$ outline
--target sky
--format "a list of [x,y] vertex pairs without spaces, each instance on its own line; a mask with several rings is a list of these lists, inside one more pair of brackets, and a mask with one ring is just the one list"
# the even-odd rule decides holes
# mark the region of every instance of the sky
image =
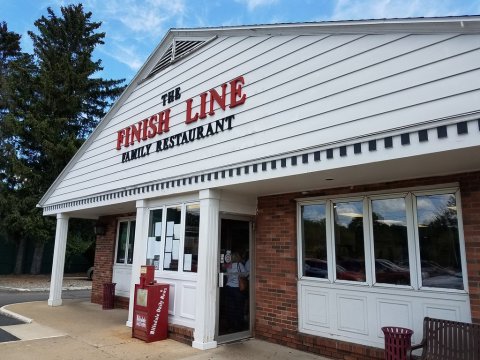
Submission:
[[[110,79],[126,79],[128,83],[134,76],[170,28],[182,28],[302,22],[394,18],[447,16],[480,14],[480,0],[83,0],[84,10],[92,12],[92,20],[103,23],[99,31],[106,32],[105,44],[97,48],[94,55],[97,59],[101,59],[104,70],[97,75]],[[47,8],[50,7],[60,16],[60,6],[79,3],[79,1],[51,0],[0,0],[0,22],[5,21],[9,30],[22,35],[22,49],[26,52],[32,53],[32,43],[26,31],[36,31],[34,22],[43,15],[47,16]]]

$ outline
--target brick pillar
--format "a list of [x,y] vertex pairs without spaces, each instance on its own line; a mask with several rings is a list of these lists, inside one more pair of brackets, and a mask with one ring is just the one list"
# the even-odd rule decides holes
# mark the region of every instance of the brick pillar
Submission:
[[97,235],[96,242],[95,259],[94,266],[95,266],[92,286],[91,299],[92,303],[103,304],[103,284],[112,282],[113,272],[113,265],[115,253],[117,222],[116,217],[112,216],[108,216],[106,217],[102,217],[97,221],[104,225],[106,230],[104,235]]

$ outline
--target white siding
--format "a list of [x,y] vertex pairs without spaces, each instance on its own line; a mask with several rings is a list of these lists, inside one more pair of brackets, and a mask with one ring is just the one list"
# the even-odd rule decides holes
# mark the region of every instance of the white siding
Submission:
[[[480,110],[480,35],[437,34],[415,35],[402,34],[364,35],[347,35],[220,37],[173,66],[139,85],[90,146],[61,181],[47,200],[47,205],[157,180],[212,170],[331,143],[412,126]],[[115,149],[117,131],[165,109],[159,96],[179,86],[183,97],[171,105],[170,136],[234,113],[233,130],[158,153],[154,152],[144,158],[121,164],[121,153],[135,147],[119,150]],[[245,77],[244,93],[248,96],[245,104],[225,111],[216,111],[216,115],[189,125],[185,124],[185,100],[194,97],[194,104],[198,105],[198,95],[240,75]],[[158,136],[150,141],[154,150],[156,141],[165,136]]]

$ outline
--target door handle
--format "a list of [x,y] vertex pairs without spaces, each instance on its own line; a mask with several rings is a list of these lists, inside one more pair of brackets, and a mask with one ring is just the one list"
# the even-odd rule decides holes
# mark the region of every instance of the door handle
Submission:
[[220,273],[222,272],[218,273],[218,286],[219,288],[223,288],[224,286],[224,273]]

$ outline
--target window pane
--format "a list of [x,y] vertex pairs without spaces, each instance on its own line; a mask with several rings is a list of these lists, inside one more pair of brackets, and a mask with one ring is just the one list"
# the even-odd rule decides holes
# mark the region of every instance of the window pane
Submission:
[[316,205],[306,205],[302,206],[301,211],[302,218],[301,220],[303,245],[303,275],[320,278],[327,278],[328,276],[326,237],[326,213],[324,204],[320,204]]
[[186,209],[185,237],[183,270],[190,272],[197,272],[198,252],[199,232],[200,210],[199,204],[194,204],[192,205],[188,205]]
[[165,242],[164,253],[164,262],[163,266],[164,270],[169,270],[178,271],[179,248],[181,227],[181,208],[179,205],[178,207],[167,208],[167,218]]
[[459,242],[456,200],[454,194],[442,194],[438,195],[417,196],[417,215],[422,277],[422,285],[428,287],[437,287],[444,288],[463,289],[463,282]]
[[117,244],[117,255],[116,262],[119,263],[124,264],[125,262],[126,251],[126,247],[128,232],[128,222],[120,222],[119,229],[118,239]]
[[405,202],[405,198],[395,198],[393,199],[372,200],[372,213],[375,261],[375,268],[376,282],[379,283],[410,285],[410,276],[408,262],[409,258],[408,249],[408,243]]
[[363,201],[352,201],[350,202],[340,202],[334,204],[335,237],[336,267],[336,278],[340,280],[360,281],[362,282],[366,281],[365,270],[364,239],[363,222]]
[[132,264],[133,262],[134,247],[135,233],[136,222],[134,221],[130,221],[130,230],[128,242],[128,253],[127,264]]
[[156,210],[151,210],[150,212],[149,227],[147,247],[147,252],[146,261],[147,265],[154,265],[156,270],[158,270],[160,261],[161,246],[161,242],[163,234],[163,226],[162,221],[163,211],[161,208]]

